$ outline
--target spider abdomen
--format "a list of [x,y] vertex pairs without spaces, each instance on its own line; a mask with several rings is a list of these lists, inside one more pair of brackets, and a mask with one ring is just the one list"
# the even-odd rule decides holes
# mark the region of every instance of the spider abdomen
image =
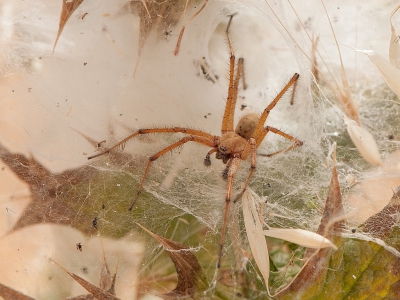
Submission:
[[252,137],[255,130],[260,120],[260,118],[258,114],[254,113],[249,113],[240,118],[235,130],[235,133],[247,140],[248,140]]

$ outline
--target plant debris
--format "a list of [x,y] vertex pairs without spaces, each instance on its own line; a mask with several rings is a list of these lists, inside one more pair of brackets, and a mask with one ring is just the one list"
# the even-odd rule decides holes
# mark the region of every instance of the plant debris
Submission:
[[[59,38],[67,22],[71,16],[74,12],[84,0],[63,0],[59,23],[59,29],[54,43],[53,50],[53,54]],[[82,19],[84,18],[83,16]]]
[[136,224],[139,226],[154,238],[157,242],[161,244],[167,252],[168,255],[174,263],[178,278],[178,283],[175,289],[161,296],[165,299],[175,299],[181,297],[194,296],[196,290],[198,279],[201,269],[201,267],[196,257],[190,248],[184,245],[162,237],[155,234],[139,224]]
[[6,299],[21,300],[35,300],[35,299],[25,295],[0,283],[0,297],[3,299],[8,300]]

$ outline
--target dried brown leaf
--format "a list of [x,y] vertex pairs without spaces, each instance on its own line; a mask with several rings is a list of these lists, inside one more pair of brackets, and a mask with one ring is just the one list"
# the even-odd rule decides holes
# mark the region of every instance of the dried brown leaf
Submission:
[[[335,222],[335,220],[344,216],[344,212],[340,188],[336,166],[336,144],[333,155],[332,174],[327,198],[322,218],[317,233],[324,236],[329,239],[336,235],[340,235],[344,226],[344,221],[342,220]],[[332,226],[330,226],[331,222],[336,223]]]
[[79,276],[75,274],[70,272],[56,262],[52,261],[69,275],[77,282],[95,297],[99,300],[118,300],[119,298],[100,288],[92,284]]
[[378,213],[372,216],[364,223],[363,227],[363,231],[372,235],[373,237],[385,240],[392,232],[393,227],[398,223],[398,217],[400,213],[400,189],[399,189],[393,196],[389,203]]
[[153,233],[144,227],[137,223],[138,227],[139,226],[153,237],[156,241],[162,245],[167,252],[168,255],[174,263],[178,278],[178,283],[175,289],[161,296],[165,299],[174,299],[182,297],[193,297],[196,290],[198,279],[199,274],[201,270],[201,267],[196,257],[190,249],[190,248],[184,245],[170,240],[157,235]]
[[91,234],[97,231],[90,226],[79,226],[79,224],[84,224],[88,223],[87,216],[81,215],[77,216],[76,211],[71,206],[67,199],[62,198],[63,187],[80,184],[84,182],[90,181],[95,172],[90,166],[86,166],[73,170],[69,170],[59,174],[53,174],[33,158],[28,158],[20,154],[13,154],[0,144],[0,156],[2,160],[21,180],[29,185],[32,199],[13,228],[12,231],[31,225],[43,223],[50,223],[72,225],[80,229],[87,234]]
[[70,17],[83,1],[84,0],[63,0],[62,8],[60,16],[59,24],[59,28],[55,42],[53,48],[53,53],[54,51],[56,46],[59,38],[66,24]]
[[32,298],[10,288],[0,283],[0,298],[4,299],[5,300],[9,299],[18,300],[34,300],[34,298]]

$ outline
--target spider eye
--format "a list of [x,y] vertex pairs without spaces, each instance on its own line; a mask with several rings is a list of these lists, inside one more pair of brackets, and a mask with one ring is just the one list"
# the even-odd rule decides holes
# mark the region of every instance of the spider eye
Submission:
[[227,150],[228,149],[224,146],[220,146],[220,150],[223,152],[226,152]]

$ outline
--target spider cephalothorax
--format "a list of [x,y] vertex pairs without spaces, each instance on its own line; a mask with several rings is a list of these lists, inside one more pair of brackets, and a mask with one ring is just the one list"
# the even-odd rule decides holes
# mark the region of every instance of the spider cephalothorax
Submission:
[[140,129],[106,150],[98,154],[89,157],[89,159],[108,153],[112,150],[122,146],[129,140],[139,135],[155,133],[182,133],[186,135],[178,141],[152,155],[149,159],[137,192],[129,209],[131,210],[142,191],[145,179],[153,162],[163,155],[176,148],[188,142],[194,142],[205,145],[211,148],[204,160],[204,164],[208,167],[211,163],[210,156],[215,153],[216,159],[221,159],[226,166],[222,176],[227,180],[227,188],[225,200],[225,209],[220,242],[220,249],[218,259],[218,267],[220,267],[230,203],[231,199],[233,180],[241,161],[247,159],[250,155],[251,161],[251,168],[242,192],[243,193],[247,187],[251,179],[256,167],[256,150],[264,139],[268,132],[272,132],[285,138],[293,142],[293,144],[287,148],[270,154],[265,156],[271,156],[294,148],[303,145],[301,141],[273,127],[267,126],[263,126],[270,112],[275,106],[289,88],[293,86],[293,96],[299,75],[296,73],[277,96],[265,109],[261,115],[253,113],[247,114],[241,117],[234,131],[234,114],[238,92],[239,80],[243,75],[243,59],[239,58],[235,77],[235,58],[229,34],[229,27],[232,17],[228,24],[226,32],[230,53],[230,66],[229,85],[227,101],[223,117],[221,129],[221,136],[215,136],[200,130],[181,127],[174,127],[166,128],[162,127],[156,128]]

